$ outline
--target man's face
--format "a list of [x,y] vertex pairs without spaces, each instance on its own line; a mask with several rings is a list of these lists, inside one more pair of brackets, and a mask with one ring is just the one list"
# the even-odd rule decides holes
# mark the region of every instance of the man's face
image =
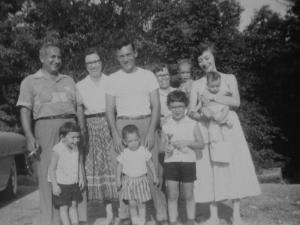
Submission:
[[133,48],[131,44],[124,46],[120,49],[118,49],[116,53],[117,59],[119,62],[122,68],[125,72],[129,73],[133,72],[136,66],[135,63],[135,58],[137,57],[137,53]]
[[50,47],[47,47],[44,53],[40,57],[40,59],[42,63],[42,68],[51,74],[56,75],[58,74],[59,70],[61,67],[62,62],[60,49],[58,47],[52,46],[48,46]]

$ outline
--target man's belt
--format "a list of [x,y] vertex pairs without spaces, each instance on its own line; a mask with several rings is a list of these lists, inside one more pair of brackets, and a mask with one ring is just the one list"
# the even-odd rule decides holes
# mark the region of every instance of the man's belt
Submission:
[[100,112],[102,113],[98,113],[85,115],[86,118],[99,117],[103,117],[107,114],[104,112]]
[[59,115],[49,116],[37,118],[35,121],[42,120],[47,120],[60,119],[64,119],[75,118],[75,114],[63,114]]
[[146,115],[143,115],[131,117],[127,116],[118,116],[117,119],[130,120],[136,120],[145,119],[151,116],[150,115],[150,114]]

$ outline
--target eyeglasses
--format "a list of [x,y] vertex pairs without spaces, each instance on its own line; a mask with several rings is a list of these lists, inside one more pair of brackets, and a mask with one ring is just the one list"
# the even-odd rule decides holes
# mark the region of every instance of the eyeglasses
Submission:
[[158,77],[156,78],[165,78],[169,77],[169,74],[161,74],[156,76]]
[[186,106],[182,105],[180,106],[175,106],[169,107],[171,111],[172,110],[182,110],[186,108]]
[[87,65],[90,65],[98,63],[101,63],[101,60],[99,59],[97,60],[84,63]]

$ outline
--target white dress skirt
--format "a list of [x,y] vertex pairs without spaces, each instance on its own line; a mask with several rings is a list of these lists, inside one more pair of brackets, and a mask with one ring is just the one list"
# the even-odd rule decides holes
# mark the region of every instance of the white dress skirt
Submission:
[[194,191],[195,201],[200,203],[207,202],[221,201],[228,199],[238,199],[250,196],[259,195],[261,192],[248,146],[238,117],[236,113],[230,110],[230,115],[233,120],[233,128],[224,128],[224,135],[226,140],[230,143],[231,149],[230,153],[231,157],[230,163],[218,163],[211,160],[208,140],[207,127],[204,121],[199,124],[203,136],[206,143],[205,148],[202,152],[203,154],[201,159],[197,161],[197,179],[195,182],[195,186]]

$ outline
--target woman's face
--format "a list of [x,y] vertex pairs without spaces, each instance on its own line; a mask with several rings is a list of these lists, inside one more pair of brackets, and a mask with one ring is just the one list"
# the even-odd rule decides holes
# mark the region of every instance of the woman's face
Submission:
[[198,58],[198,64],[203,71],[206,72],[216,71],[216,69],[214,57],[211,51],[209,50],[205,50]]
[[85,59],[85,63],[87,71],[88,71],[90,76],[95,77],[100,77],[102,72],[102,63],[100,57],[95,53],[91,53],[93,54],[86,55]]

